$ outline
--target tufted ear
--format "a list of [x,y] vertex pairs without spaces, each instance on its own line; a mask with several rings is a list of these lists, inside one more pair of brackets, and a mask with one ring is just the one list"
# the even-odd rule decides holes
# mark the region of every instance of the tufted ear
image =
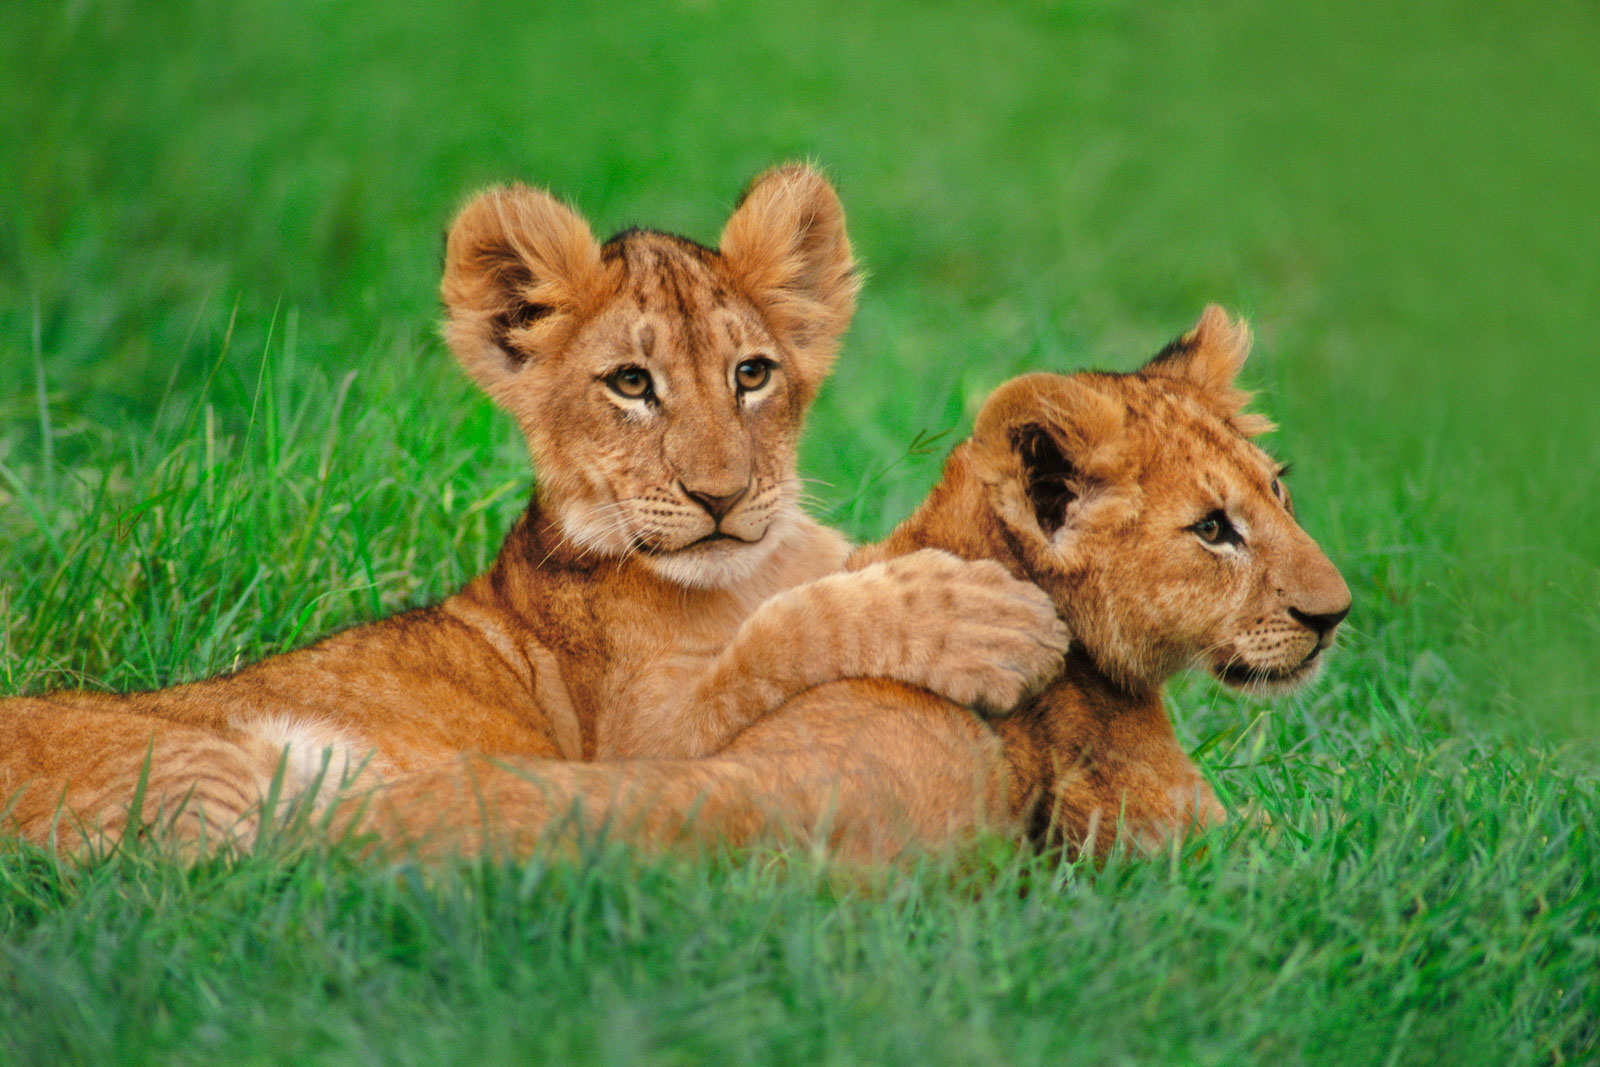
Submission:
[[1079,378],[1040,373],[1012,380],[994,392],[979,413],[972,440],[980,476],[990,485],[992,498],[1003,521],[1016,533],[1034,542],[1050,542],[1069,522],[1078,504],[1116,476],[1117,448],[1125,424],[1121,405]]
[[600,250],[583,218],[546,192],[519,185],[490,189],[471,200],[455,218],[448,235],[441,292],[448,314],[444,335],[463,367],[492,396],[529,362],[555,352],[597,297],[601,275]]
[[1275,426],[1266,416],[1242,411],[1251,398],[1251,393],[1235,388],[1234,382],[1250,351],[1252,339],[1248,324],[1241,318],[1234,321],[1219,305],[1208,305],[1194,328],[1170,342],[1137,373],[1148,378],[1165,378],[1195,385],[1212,396],[1216,408],[1242,435],[1253,436],[1272,430]]
[[1229,391],[1248,355],[1251,345],[1251,332],[1243,319],[1231,320],[1225,310],[1214,304],[1206,307],[1194,328],[1169,343],[1141,369],[1140,373],[1151,377],[1166,377],[1189,382],[1207,391],[1221,394]]
[[765,317],[772,332],[794,349],[815,385],[826,375],[842,336],[853,315],[859,280],[845,227],[844,211],[832,187],[818,172],[802,164],[786,164],[763,173],[752,182],[721,234],[720,253],[731,273]]

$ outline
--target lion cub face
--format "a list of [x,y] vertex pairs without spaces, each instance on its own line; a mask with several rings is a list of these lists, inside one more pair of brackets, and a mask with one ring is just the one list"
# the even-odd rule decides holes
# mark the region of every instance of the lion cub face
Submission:
[[667,234],[630,229],[600,246],[577,215],[545,193],[520,187],[490,190],[467,205],[450,231],[443,291],[450,316],[446,334],[461,363],[521,424],[539,474],[541,500],[578,552],[614,557],[636,553],[656,572],[678,584],[706,587],[733,583],[753,572],[782,541],[786,526],[797,516],[796,445],[804,414],[826,374],[853,309],[857,283],[839,201],[824,179],[806,168],[792,166],[771,171],[755,182],[725,227],[718,251]]
[[1155,686],[1185,667],[1203,666],[1227,684],[1259,690],[1291,687],[1312,677],[1352,601],[1339,572],[1295,520],[1281,466],[1249,439],[1271,426],[1263,417],[1240,412],[1247,398],[1231,384],[1249,348],[1248,330],[1209,307],[1198,325],[1135,374],[1034,375],[1006,387],[985,406],[976,435],[998,460],[990,488],[1002,517],[1022,544],[1030,576],[1054,595],[1073,634],[1105,673],[1129,686]]

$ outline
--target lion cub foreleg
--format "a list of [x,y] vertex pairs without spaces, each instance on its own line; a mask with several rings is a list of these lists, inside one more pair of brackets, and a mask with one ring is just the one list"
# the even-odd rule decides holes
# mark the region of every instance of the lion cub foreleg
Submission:
[[674,708],[637,717],[632,755],[704,755],[718,751],[746,726],[812,687],[852,678],[881,678],[918,686],[954,702],[989,713],[1006,713],[1060,672],[1069,637],[1048,596],[1032,584],[1015,579],[993,561],[969,562],[942,551],[927,549],[799,586],[765,602],[743,623],[734,638]]
[[1053,750],[1054,832],[1072,849],[1096,855],[1105,855],[1120,837],[1144,852],[1158,852],[1198,830],[1224,823],[1228,815],[1197,766],[1184,751],[1159,700],[1126,708],[1106,718],[1083,713],[1083,708],[1067,709],[1051,724],[1058,740]]

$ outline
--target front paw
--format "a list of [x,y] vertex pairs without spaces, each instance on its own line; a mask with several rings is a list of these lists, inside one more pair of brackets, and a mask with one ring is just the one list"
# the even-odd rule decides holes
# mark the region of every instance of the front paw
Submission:
[[967,561],[942,551],[924,550],[881,563],[882,579],[893,588],[897,610],[885,648],[884,673],[987,714],[1005,714],[1041,689],[1060,674],[1070,637],[1049,596],[1034,584],[1016,579],[994,561]]

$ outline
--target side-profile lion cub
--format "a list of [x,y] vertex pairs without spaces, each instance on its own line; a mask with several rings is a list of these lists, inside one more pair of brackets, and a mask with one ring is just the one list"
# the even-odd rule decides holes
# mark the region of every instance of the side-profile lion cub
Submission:
[[1151,848],[1225,816],[1212,791],[1177,742],[1162,703],[1163,682],[1185,667],[1205,667],[1226,684],[1271,691],[1311,678],[1351,603],[1340,574],[1296,522],[1278,464],[1249,439],[1271,424],[1241,410],[1247,397],[1231,384],[1248,350],[1248,331],[1212,306],[1195,327],[1135,374],[1034,374],[1001,386],[982,407],[971,439],[955,449],[928,501],[884,542],[857,552],[851,566],[866,568],[934,547],[973,560],[993,560],[1049,590],[1075,638],[1063,672],[1041,695],[1008,717],[989,723],[926,691],[887,681],[844,681],[814,689],[754,724],[721,753],[708,759],[568,764],[471,760],[396,782],[365,797],[364,824],[384,836],[443,851],[532,847],[576,811],[578,824],[646,844],[797,836],[864,859],[946,844],[983,827],[1103,852],[1121,826],[1134,844]]
[[698,756],[714,751],[761,714],[814,685],[852,676],[895,678],[981,709],[1007,709],[1055,672],[1068,642],[1048,597],[993,563],[969,563],[943,552],[916,553],[842,575],[846,543],[798,511],[794,455],[803,415],[826,375],[854,308],[857,280],[839,200],[818,173],[793,165],[759,177],[725,226],[718,251],[660,232],[629,230],[600,245],[579,216],[548,194],[520,186],[487,191],[464,207],[449,233],[443,282],[448,341],[465,369],[522,426],[539,476],[538,492],[488,572],[439,605],[397,615],[217,679],[126,696],[71,691],[0,704],[0,801],[17,833],[43,841],[57,828],[118,834],[137,788],[146,814],[180,812],[180,832],[226,832],[275,786],[288,797],[355,772],[372,782],[472,753],[498,757]]

